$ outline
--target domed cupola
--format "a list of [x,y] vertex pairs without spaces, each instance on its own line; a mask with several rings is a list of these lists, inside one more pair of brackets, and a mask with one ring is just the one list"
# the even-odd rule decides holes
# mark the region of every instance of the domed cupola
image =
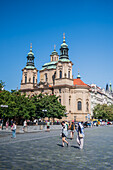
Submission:
[[56,45],[54,45],[54,49],[51,54],[50,56],[51,58],[51,62],[54,61],[58,61],[59,57],[59,56],[56,50]]
[[27,62],[26,66],[34,66],[34,57],[35,59],[34,54],[32,51],[32,44],[31,42],[30,51],[27,56]]
[[81,79],[81,77],[79,71],[78,72],[77,79]]
[[68,50],[68,45],[66,44],[65,37],[65,32],[63,35],[63,43],[61,44],[60,53],[60,59],[69,59],[68,52],[69,48]]
[[58,55],[57,51],[56,50],[56,45],[54,45],[54,49],[51,54],[52,55]]

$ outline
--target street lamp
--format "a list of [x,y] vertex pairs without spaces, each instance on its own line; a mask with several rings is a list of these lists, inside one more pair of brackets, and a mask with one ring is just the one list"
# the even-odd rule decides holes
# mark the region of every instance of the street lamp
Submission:
[[[0,105],[1,108],[8,108],[8,105]],[[4,118],[4,114],[3,112],[3,117],[2,130],[3,130]]]

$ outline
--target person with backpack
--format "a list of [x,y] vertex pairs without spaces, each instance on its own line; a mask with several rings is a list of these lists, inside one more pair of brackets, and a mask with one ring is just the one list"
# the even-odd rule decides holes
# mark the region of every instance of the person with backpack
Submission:
[[69,127],[70,131],[70,139],[72,140],[74,136],[75,129],[75,125],[73,120],[71,124],[70,125],[70,129]]
[[67,126],[63,120],[61,124],[62,124],[62,147],[64,147],[64,141],[67,145],[67,148],[69,144],[68,143],[65,138],[67,137]]
[[79,146],[80,149],[83,149],[84,141],[84,131],[83,122],[80,123],[79,121],[78,125],[77,136],[77,142]]

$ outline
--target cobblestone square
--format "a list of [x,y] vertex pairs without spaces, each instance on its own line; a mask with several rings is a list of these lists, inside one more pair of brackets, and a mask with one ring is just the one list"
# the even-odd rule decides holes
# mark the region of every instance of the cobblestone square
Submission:
[[40,170],[40,169],[44,170],[53,169],[51,170],[62,169],[67,169],[71,170],[76,169],[89,169],[96,170],[113,169],[113,126],[106,126],[104,127],[97,127],[89,128],[85,129],[85,138],[84,149],[82,150],[79,149],[76,140],[76,132],[73,140],[67,139],[69,142],[69,148],[65,145],[64,149],[61,145],[62,143],[60,136],[60,130],[53,131],[47,132],[27,133],[23,134],[17,134],[16,140],[11,138],[11,134],[0,132],[0,170],[9,169],[21,170],[26,169],[24,170],[36,169]]

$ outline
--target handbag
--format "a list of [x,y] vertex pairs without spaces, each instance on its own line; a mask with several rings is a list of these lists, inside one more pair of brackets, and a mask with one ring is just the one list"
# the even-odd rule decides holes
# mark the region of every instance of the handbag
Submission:
[[83,138],[83,134],[79,132],[79,137],[82,138]]

